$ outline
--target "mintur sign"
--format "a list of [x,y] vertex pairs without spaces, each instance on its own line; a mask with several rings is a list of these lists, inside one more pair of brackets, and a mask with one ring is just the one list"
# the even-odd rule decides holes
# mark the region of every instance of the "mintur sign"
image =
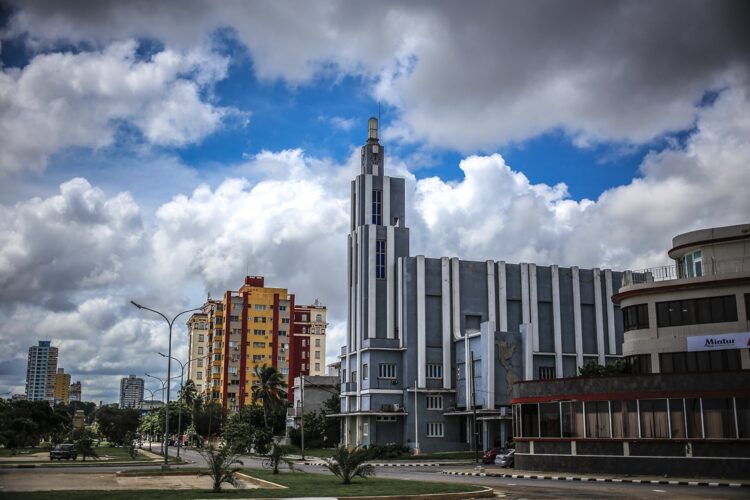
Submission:
[[687,348],[688,352],[717,350],[736,349],[750,348],[750,332],[743,332],[741,333],[734,333],[717,335],[695,336],[687,338]]

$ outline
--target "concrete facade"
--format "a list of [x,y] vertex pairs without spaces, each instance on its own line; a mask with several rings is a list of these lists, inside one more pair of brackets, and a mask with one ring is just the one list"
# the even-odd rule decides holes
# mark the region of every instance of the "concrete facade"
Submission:
[[39,341],[37,346],[30,347],[28,353],[26,381],[26,399],[30,401],[47,401],[51,403],[54,401],[55,381],[57,372],[58,348],[52,347],[50,341]]
[[209,326],[207,314],[203,312],[199,312],[191,315],[187,322],[188,338],[188,363],[186,380],[192,380],[195,385],[196,391],[201,394],[205,392],[209,378],[208,363],[206,358],[208,353],[208,340]]
[[62,403],[66,405],[69,403],[70,397],[70,381],[71,379],[70,374],[66,374],[63,368],[58,368],[55,378],[55,384],[54,397],[55,403]]
[[409,255],[409,229],[405,226],[405,180],[384,175],[384,149],[378,139],[376,118],[369,121],[369,137],[361,152],[361,172],[351,183],[351,224],[348,239],[348,303],[347,342],[340,355],[342,442],[347,445],[398,443],[425,451],[467,450],[472,446],[472,424],[476,407],[480,447],[487,448],[511,439],[510,387],[518,380],[572,376],[589,359],[603,364],[622,355],[623,329],[621,311],[609,299],[621,286],[622,272],[497,261],[464,261],[454,257],[430,258]]

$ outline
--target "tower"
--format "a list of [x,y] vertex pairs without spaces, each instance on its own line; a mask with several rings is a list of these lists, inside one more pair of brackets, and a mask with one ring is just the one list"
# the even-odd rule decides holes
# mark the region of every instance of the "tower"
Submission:
[[370,371],[377,368],[370,358],[375,349],[398,349],[404,345],[397,323],[397,277],[399,258],[409,256],[409,232],[405,225],[405,180],[384,175],[384,149],[378,138],[378,119],[369,118],[367,142],[361,147],[361,170],[351,184],[350,230],[347,255],[348,300],[347,344],[342,365],[342,411],[351,415],[344,420],[346,442],[361,442],[360,437],[368,432],[368,422],[361,419],[361,412],[369,410],[371,399],[368,395],[363,401],[362,390],[369,390]]
[[54,401],[55,381],[57,371],[58,351],[58,347],[51,347],[51,341],[39,341],[37,346],[30,346],[28,353],[26,384],[26,396],[29,401],[48,401],[52,403]]

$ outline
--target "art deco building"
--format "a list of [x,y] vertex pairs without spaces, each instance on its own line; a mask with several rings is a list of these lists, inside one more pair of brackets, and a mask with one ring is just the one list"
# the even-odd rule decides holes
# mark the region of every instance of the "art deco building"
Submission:
[[504,443],[511,438],[510,390],[515,380],[546,379],[573,376],[588,359],[603,364],[621,357],[623,337],[622,316],[619,307],[609,299],[621,287],[622,273],[606,270],[527,263],[511,264],[501,260],[468,261],[453,257],[428,258],[410,255],[404,179],[385,175],[385,151],[379,140],[377,119],[371,117],[367,142],[361,147],[361,171],[351,183],[351,223],[348,241],[348,306],[347,339],[341,353],[341,399],[343,444],[398,443],[426,451],[469,450],[473,444],[475,413],[481,449]]
[[26,399],[33,401],[48,401],[52,403],[55,397],[55,381],[57,373],[58,348],[51,346],[51,341],[39,341],[37,346],[33,346],[29,348],[28,355],[26,381]]

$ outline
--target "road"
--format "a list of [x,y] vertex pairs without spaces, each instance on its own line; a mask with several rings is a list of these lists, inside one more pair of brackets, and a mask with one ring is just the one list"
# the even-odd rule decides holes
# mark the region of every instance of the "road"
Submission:
[[[442,475],[439,467],[378,467],[377,476],[397,479],[475,484],[492,487],[501,498],[516,499],[559,499],[563,498],[614,499],[632,498],[643,499],[659,498],[704,499],[725,499],[748,498],[750,494],[749,488],[637,484],[625,483],[588,483],[548,480],[512,479],[489,477],[467,477]],[[55,468],[18,469],[0,469],[0,483],[3,475],[10,472],[40,474],[46,472],[113,472],[113,467]],[[183,450],[182,455],[189,463],[181,467],[193,467],[205,465],[204,459],[195,450]],[[324,467],[308,465],[297,465],[297,469],[313,473],[330,474]],[[245,467],[261,468],[261,461],[253,457],[241,457]],[[449,468],[472,470],[474,466],[452,466]],[[124,466],[121,470],[129,469]]]

